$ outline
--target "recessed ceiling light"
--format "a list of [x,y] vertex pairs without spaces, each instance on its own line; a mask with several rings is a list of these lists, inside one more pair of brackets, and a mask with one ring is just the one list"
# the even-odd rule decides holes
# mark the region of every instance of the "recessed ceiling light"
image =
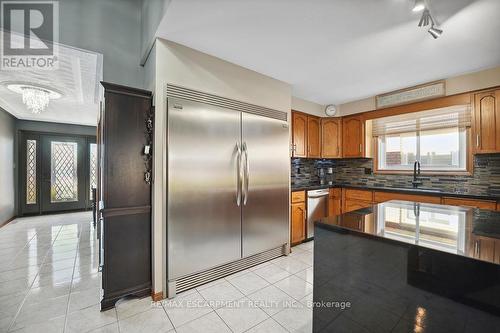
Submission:
[[62,93],[59,92],[49,87],[43,86],[37,84],[20,82],[5,82],[4,85],[11,91],[22,95],[22,101],[26,106],[32,113],[37,114],[43,111],[48,107],[50,100],[54,99],[58,99],[62,97]]
[[426,7],[424,0],[415,0],[415,4],[412,10],[415,12],[421,11],[425,9]]

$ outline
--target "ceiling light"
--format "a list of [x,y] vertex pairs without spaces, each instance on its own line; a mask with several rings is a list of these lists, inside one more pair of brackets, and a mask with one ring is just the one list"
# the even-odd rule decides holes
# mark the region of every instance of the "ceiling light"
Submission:
[[421,11],[425,9],[426,7],[424,0],[415,0],[415,4],[412,10],[415,12]]
[[443,32],[444,31],[438,28],[437,28],[433,25],[428,31],[434,39],[437,39]]
[[22,95],[22,101],[26,106],[28,110],[35,114],[39,114],[47,108],[51,99],[57,99],[62,97],[62,94],[50,88],[34,84],[28,83],[8,82],[4,83],[10,91],[17,93]]
[[434,24],[434,22],[430,13],[428,9],[425,9],[419,22],[418,26],[420,27],[424,26],[428,26],[430,23]]

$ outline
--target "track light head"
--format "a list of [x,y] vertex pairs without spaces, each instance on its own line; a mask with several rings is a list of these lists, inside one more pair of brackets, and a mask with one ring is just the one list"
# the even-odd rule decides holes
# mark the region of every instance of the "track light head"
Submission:
[[415,4],[412,10],[414,11],[412,12],[418,12],[424,10],[426,7],[424,0],[415,0]]
[[443,32],[444,31],[438,28],[433,25],[428,31],[431,36],[435,39],[436,39],[441,36],[441,35]]
[[418,26],[420,27],[427,26],[432,23],[433,26],[434,22],[434,21],[428,9],[425,9],[419,22]]

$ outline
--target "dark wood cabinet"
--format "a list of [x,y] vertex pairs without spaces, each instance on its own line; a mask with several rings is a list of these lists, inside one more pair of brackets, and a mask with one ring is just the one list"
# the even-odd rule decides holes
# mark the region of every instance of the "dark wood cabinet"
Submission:
[[364,157],[364,124],[363,120],[361,116],[347,116],[342,119],[342,137],[343,153],[343,157]]
[[151,172],[144,146],[151,145],[152,127],[146,125],[152,121],[152,96],[151,92],[106,83],[102,83],[104,90],[104,107],[101,111],[98,128],[99,183],[97,193],[98,200],[100,253],[100,263],[102,271],[102,290],[101,311],[110,308],[122,297],[131,295],[140,297],[151,294],[151,186],[146,176],[146,172]]
[[474,131],[475,136],[474,140],[475,148],[475,153],[493,153],[500,152],[500,89],[491,91],[479,93],[474,96]]
[[292,112],[292,133],[293,157],[307,157],[307,129],[308,125],[307,120],[307,116],[304,114],[296,112]]
[[342,122],[341,118],[323,118],[321,122],[321,129],[322,135],[321,146],[322,144],[321,153],[321,157],[326,158],[341,158],[342,156],[341,144],[342,138]]
[[321,122],[319,117],[307,116],[307,139],[308,149],[307,156],[311,158],[321,158]]

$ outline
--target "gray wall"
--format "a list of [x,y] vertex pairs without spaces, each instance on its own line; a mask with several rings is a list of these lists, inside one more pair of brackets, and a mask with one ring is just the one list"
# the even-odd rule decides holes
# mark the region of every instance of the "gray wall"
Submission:
[[92,126],[88,126],[67,124],[47,122],[43,122],[24,120],[17,120],[16,125],[16,130],[34,131],[41,132],[60,133],[74,135],[81,135],[96,136],[97,127]]
[[141,22],[141,59],[145,60],[154,42],[156,31],[171,1],[172,0],[142,0],[142,8],[141,13],[142,17]]
[[0,108],[0,225],[11,218],[16,215],[15,204],[15,184],[14,161],[15,133],[15,121],[16,119],[4,110]]
[[141,49],[141,14],[142,0],[60,0],[60,7],[60,43],[96,52],[103,54],[103,77],[105,81],[141,88],[144,84],[143,69],[140,65]]

